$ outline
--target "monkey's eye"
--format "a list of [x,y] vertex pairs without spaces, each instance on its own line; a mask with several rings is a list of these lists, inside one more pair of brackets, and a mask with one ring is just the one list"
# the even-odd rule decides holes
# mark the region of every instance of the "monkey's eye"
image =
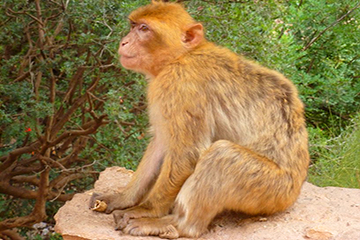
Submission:
[[131,29],[133,29],[136,25],[136,23],[132,21],[130,21]]
[[147,25],[146,24],[142,24],[139,26],[139,30],[142,31],[148,31],[149,29]]

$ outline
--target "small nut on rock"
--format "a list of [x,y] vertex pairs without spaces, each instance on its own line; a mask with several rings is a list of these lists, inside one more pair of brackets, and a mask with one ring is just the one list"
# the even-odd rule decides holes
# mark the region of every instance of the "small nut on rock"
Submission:
[[106,210],[107,206],[106,202],[98,200],[96,200],[93,208],[91,208],[91,210],[100,212],[104,212]]

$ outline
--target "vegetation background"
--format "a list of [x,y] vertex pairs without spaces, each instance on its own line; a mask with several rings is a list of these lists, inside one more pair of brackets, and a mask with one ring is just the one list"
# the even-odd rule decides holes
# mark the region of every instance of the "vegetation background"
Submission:
[[[145,92],[146,84],[144,77],[122,69],[117,59],[117,48],[120,40],[128,31],[127,15],[139,6],[147,4],[149,0],[58,0],[40,1],[2,0],[0,13],[0,238],[8,239],[61,238],[51,234],[52,217],[59,207],[75,193],[89,189],[100,171],[109,166],[118,165],[135,170],[147,143],[147,124]],[[296,84],[305,105],[312,161],[309,172],[309,181],[319,186],[335,186],[360,188],[360,2],[351,0],[290,1],[282,0],[239,0],[199,1],[182,1],[194,18],[204,24],[208,39],[284,74]],[[32,224],[45,221],[45,226]]]

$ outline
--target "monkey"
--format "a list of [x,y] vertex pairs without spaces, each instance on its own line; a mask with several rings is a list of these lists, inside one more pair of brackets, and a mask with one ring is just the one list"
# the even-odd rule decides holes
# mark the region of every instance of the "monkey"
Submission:
[[121,193],[97,194],[90,201],[100,200],[107,204],[106,213],[113,213],[116,229],[135,236],[158,236],[163,238],[198,237],[207,231],[209,225],[216,215],[226,210],[240,212],[251,215],[268,215],[283,211],[293,205],[307,176],[307,171],[310,159],[308,151],[308,138],[304,114],[304,107],[294,84],[279,72],[264,67],[206,39],[203,25],[193,19],[181,4],[153,0],[150,4],[136,9],[129,15],[130,31],[120,42],[119,50],[120,62],[124,68],[144,74],[147,80],[147,99],[151,138],[137,169],[127,187]]

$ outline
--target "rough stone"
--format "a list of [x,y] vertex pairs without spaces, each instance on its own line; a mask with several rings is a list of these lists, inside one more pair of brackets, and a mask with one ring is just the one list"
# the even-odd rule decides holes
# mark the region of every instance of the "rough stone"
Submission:
[[[346,240],[360,239],[360,189],[350,189],[331,187],[320,188],[305,182],[300,196],[296,203],[288,211],[270,216],[249,217],[238,213],[228,212],[219,215],[209,227],[209,232],[204,234],[200,239],[214,239],[218,240],[233,239],[260,240],[271,239],[285,240],[292,239],[304,239],[321,240],[325,239]],[[132,172],[120,167],[111,167],[101,173],[99,179],[95,184],[94,189],[80,194],[76,194],[72,200],[67,202],[58,212],[55,217],[56,223],[55,230],[62,235],[65,240],[83,240],[87,239],[96,240],[107,240],[142,239],[146,240],[159,239],[155,237],[133,237],[114,230],[113,216],[92,211],[88,207],[89,198],[93,192],[121,191],[131,178]]]

